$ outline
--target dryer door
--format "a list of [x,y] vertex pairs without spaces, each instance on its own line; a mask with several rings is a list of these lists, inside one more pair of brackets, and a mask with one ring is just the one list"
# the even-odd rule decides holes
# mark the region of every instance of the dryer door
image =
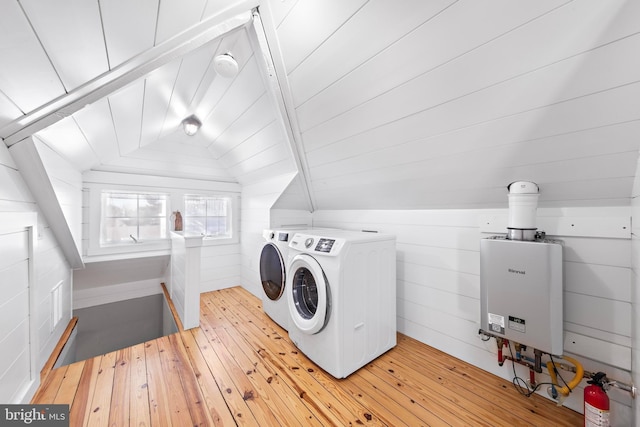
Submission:
[[267,298],[274,301],[278,300],[283,294],[285,283],[285,268],[282,256],[278,248],[273,243],[266,243],[262,250],[260,258],[260,274],[263,291]]
[[329,319],[330,305],[330,295],[327,280],[319,263],[311,255],[299,254],[293,258],[288,268],[290,273],[287,278],[289,311],[293,322],[298,329],[307,334],[314,334],[323,329]]

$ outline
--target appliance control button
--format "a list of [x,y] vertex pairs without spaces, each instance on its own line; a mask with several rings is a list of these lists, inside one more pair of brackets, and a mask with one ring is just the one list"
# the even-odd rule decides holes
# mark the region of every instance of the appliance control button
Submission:
[[313,244],[314,243],[314,239],[312,238],[307,238],[304,243],[306,248],[310,248]]

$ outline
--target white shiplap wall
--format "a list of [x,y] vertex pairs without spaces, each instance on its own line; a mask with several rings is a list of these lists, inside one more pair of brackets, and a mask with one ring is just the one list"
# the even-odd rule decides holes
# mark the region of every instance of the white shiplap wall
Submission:
[[[372,229],[397,235],[397,307],[399,331],[466,361],[510,380],[512,376],[511,366],[498,367],[494,340],[484,343],[478,337],[480,315],[479,240],[502,221],[499,231],[506,230],[506,210],[468,210],[365,211],[317,211],[313,213],[313,227],[332,227],[350,229]],[[626,207],[615,208],[571,209],[538,209],[539,222],[560,231],[556,237],[564,241],[564,267],[565,271],[564,314],[565,353],[576,356],[590,370],[605,370],[610,377],[626,382],[631,381],[631,258],[630,209]],[[610,394],[615,415],[616,425],[629,425],[631,400],[628,394],[612,390]],[[582,409],[581,392],[575,392],[564,404],[576,410]],[[487,227],[487,218],[497,223]],[[572,222],[580,231],[572,230]]]
[[635,53],[640,49],[640,3],[626,0],[600,1],[549,0],[521,3],[499,0],[481,2],[444,0],[391,2],[371,1],[313,1],[281,2],[273,0],[263,9],[271,20],[282,60],[276,63],[287,78],[292,116],[296,118],[300,134],[298,145],[315,209],[370,209],[495,208],[501,205],[504,185],[524,177],[545,187],[540,206],[620,206],[628,203],[640,145],[637,138],[640,115],[640,61]]
[[201,250],[200,292],[207,292],[241,285],[240,275],[241,259],[241,244],[231,244],[227,245],[203,246]]
[[39,139],[34,137],[34,143],[43,165],[46,171],[74,242],[77,248],[79,254],[81,250],[82,234],[82,175],[69,161],[53,150],[44,142]]
[[[640,385],[640,163],[639,163],[634,184],[632,204],[632,236],[631,261],[632,271],[631,290],[632,312],[632,380],[636,386]],[[633,402],[634,425],[640,425],[640,403],[637,397]]]
[[[71,317],[71,291],[72,281],[71,270],[60,247],[48,225],[39,211],[39,208],[21,176],[15,163],[4,145],[0,143],[0,211],[19,217],[26,212],[36,212],[38,224],[34,257],[35,274],[32,290],[35,304],[35,308],[30,314],[38,332],[33,338],[33,346],[37,349],[36,362],[38,374],[54,347]],[[62,298],[64,302],[63,307],[62,320],[55,326],[51,324],[51,290],[62,281]],[[35,389],[30,389],[23,399],[28,402]],[[6,295],[0,294],[0,304],[7,302]],[[35,385],[39,384],[39,375],[37,375]]]
[[35,370],[35,366],[32,355],[37,349],[33,347],[30,337],[34,329],[30,316],[33,296],[31,289],[30,280],[33,263],[31,255],[33,244],[33,227],[35,223],[35,214],[29,218],[24,218],[24,222],[6,223],[7,217],[0,212],[0,219],[4,220],[0,227],[0,293],[2,300],[0,304],[0,344],[4,350],[0,353],[0,400],[4,402],[18,403],[33,381]]
[[295,174],[284,174],[263,181],[257,184],[245,185],[242,191],[242,202],[241,223],[242,237],[241,241],[242,269],[241,278],[243,287],[260,298],[261,294],[259,267],[259,259],[264,240],[262,236],[263,230],[291,224],[302,225],[311,225],[311,213],[303,211],[282,211],[272,214],[271,209],[283,191],[295,178]]

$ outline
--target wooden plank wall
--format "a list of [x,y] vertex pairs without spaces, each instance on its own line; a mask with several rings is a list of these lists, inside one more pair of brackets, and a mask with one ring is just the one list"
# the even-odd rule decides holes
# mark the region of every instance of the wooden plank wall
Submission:
[[[318,211],[313,214],[313,226],[352,229],[369,229],[395,234],[397,238],[397,307],[399,331],[430,345],[507,379],[514,377],[512,370],[497,365],[495,341],[482,342],[478,335],[480,316],[479,239],[488,235],[482,233],[482,223],[487,217],[506,216],[506,210],[469,210],[391,211]],[[602,370],[620,381],[631,382],[631,235],[628,229],[626,239],[582,236],[556,236],[564,241],[564,265],[565,273],[564,314],[565,352],[578,358],[590,370]],[[598,228],[607,229],[610,223],[630,223],[630,208],[568,209],[539,209],[539,217],[544,216],[547,223],[572,219],[578,225],[583,218],[599,219],[591,233],[598,235]],[[631,420],[631,400],[628,394],[611,390],[612,405],[623,423]],[[582,407],[582,392],[573,393],[565,404],[577,410]]]
[[[71,317],[71,308],[70,303],[63,306],[62,320],[56,328],[51,323],[51,289],[62,281],[62,293],[64,301],[70,301],[71,287],[71,270],[60,247],[54,237],[50,227],[39,212],[39,208],[28,189],[7,149],[4,144],[0,144],[0,212],[4,212],[18,220],[27,212],[38,212],[37,219],[38,223],[34,259],[34,278],[31,291],[35,296],[35,310],[31,312],[32,319],[38,332],[31,338],[33,347],[37,351],[36,362],[38,369],[44,364],[65,329],[67,322]],[[2,293],[0,297],[0,305],[6,304],[9,300],[9,295]],[[21,364],[26,361],[21,359]]]

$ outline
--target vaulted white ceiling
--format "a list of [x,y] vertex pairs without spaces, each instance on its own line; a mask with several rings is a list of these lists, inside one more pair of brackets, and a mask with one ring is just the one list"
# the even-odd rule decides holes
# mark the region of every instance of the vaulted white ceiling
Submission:
[[[105,170],[201,178],[250,184],[271,176],[300,170],[300,178],[280,200],[284,208],[307,196],[314,209],[412,209],[504,206],[506,185],[515,180],[533,180],[541,186],[541,206],[628,205],[637,167],[640,133],[640,2],[633,0],[541,0],[536,2],[439,0],[394,2],[370,0],[265,0],[259,3],[286,114],[284,123],[271,95],[262,52],[256,52],[251,25],[237,25],[218,37],[177,50],[175,55],[114,91],[108,84],[102,85],[104,95],[85,105],[72,104],[74,95],[123,70],[135,77],[139,65],[177,39],[189,45],[187,37],[232,16],[249,3],[241,0],[108,0],[10,0],[0,3],[0,133],[9,146],[37,128],[39,138],[83,170]],[[240,73],[230,80],[217,75],[210,64],[213,55],[230,51],[239,62]],[[199,136],[189,138],[179,130],[179,121],[194,112],[205,122]],[[67,98],[75,109],[46,109]]]
[[[21,120],[28,122],[38,138],[66,158],[81,171],[98,170],[237,182],[251,182],[261,179],[261,164],[254,164],[262,158],[265,164],[282,161],[283,174],[294,169],[280,123],[265,87],[264,69],[260,67],[261,54],[254,54],[251,39],[251,9],[235,8],[245,12],[233,25],[224,20],[226,8],[235,3],[227,1],[169,1],[150,0],[118,1],[55,0],[48,2],[13,0],[0,3],[0,30],[5,30],[1,36],[0,63],[9,65],[0,67],[0,134],[9,146],[28,136],[20,125]],[[238,61],[239,73],[232,77],[222,77],[213,68],[213,57],[225,53],[231,54]],[[180,121],[194,113],[203,124],[199,134],[190,137],[183,132]],[[208,40],[198,35],[197,26],[206,31],[218,23],[221,27],[220,36]],[[41,115],[52,123],[44,128],[38,121]],[[159,62],[150,53],[155,49],[162,57]],[[38,113],[53,104],[49,115]],[[103,86],[104,97],[95,96],[93,86],[98,93]],[[65,110],[71,102],[73,112],[68,116]],[[174,49],[176,39],[184,45]],[[79,105],[76,97],[87,101]]]
[[445,0],[388,2],[360,0],[351,2],[332,2],[331,14],[321,2],[298,1],[277,23],[277,32],[299,125],[308,181],[314,204],[326,209],[365,208],[383,209],[452,208],[506,206],[506,185],[515,180],[532,180],[541,186],[541,205],[552,206],[629,204],[640,147],[640,38],[640,2],[632,0],[594,1],[549,0],[526,2],[494,0],[481,2]]

